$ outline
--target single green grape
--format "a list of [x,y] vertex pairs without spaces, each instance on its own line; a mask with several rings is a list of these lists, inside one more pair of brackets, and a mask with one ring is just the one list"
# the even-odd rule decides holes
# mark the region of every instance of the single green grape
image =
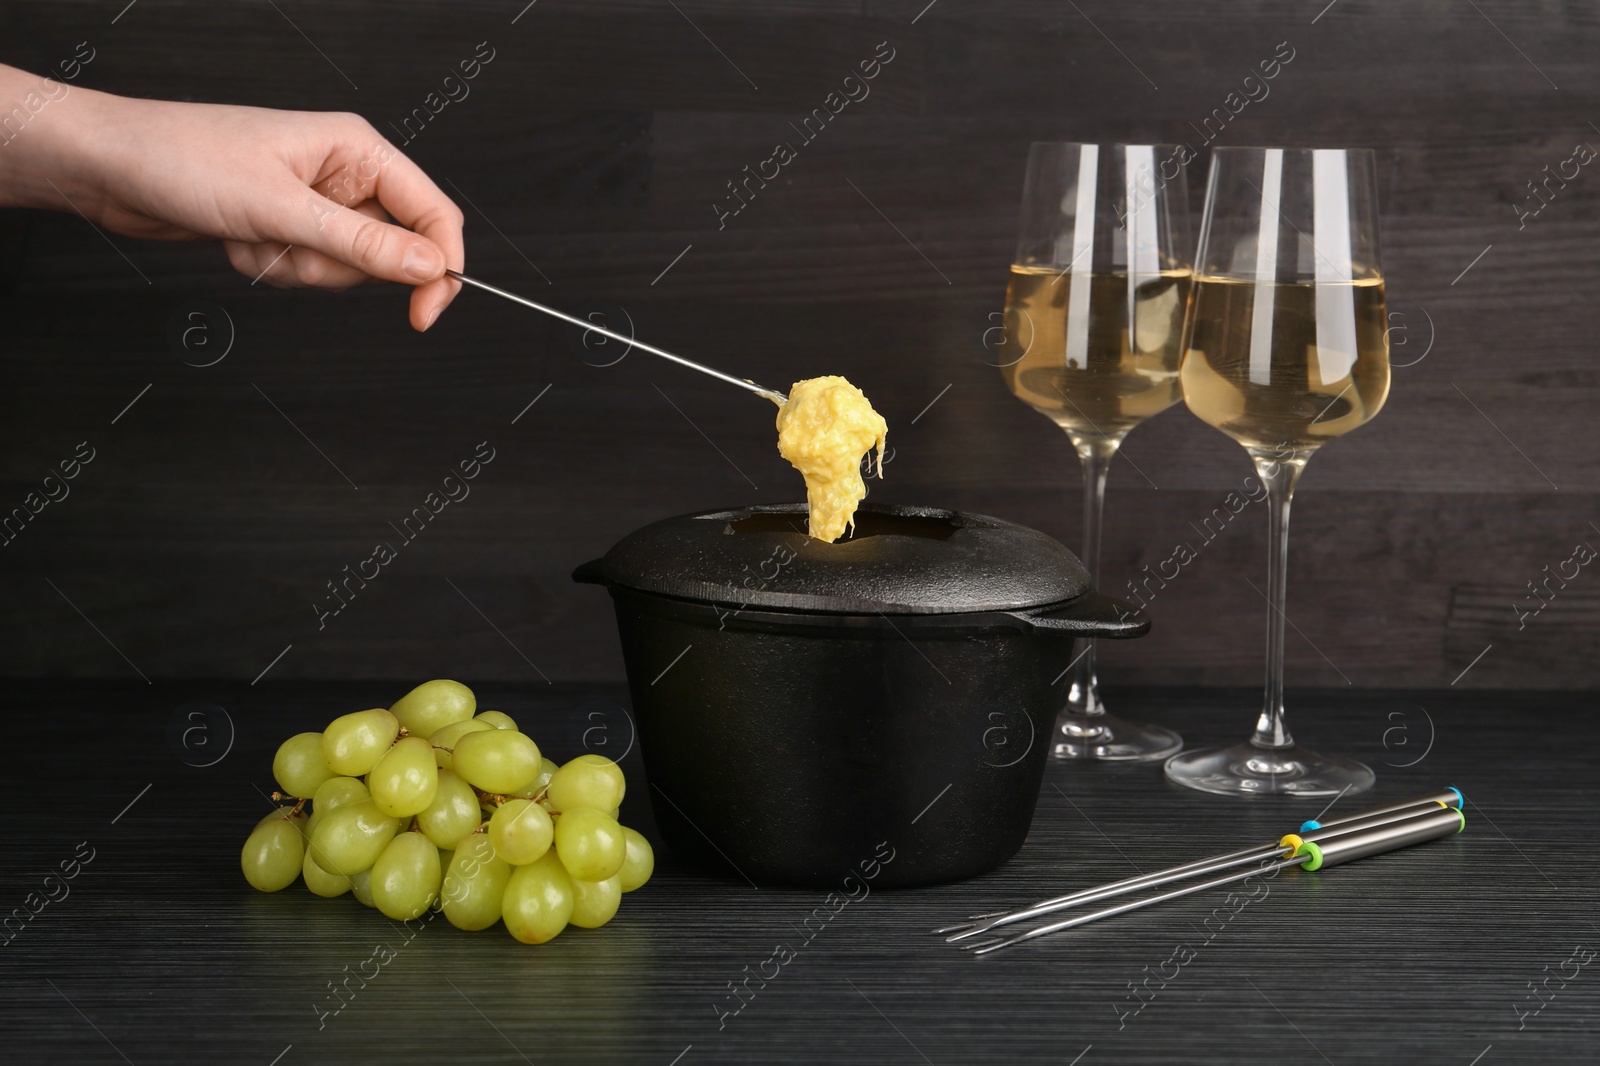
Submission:
[[306,849],[301,874],[309,890],[316,895],[328,898],[336,897],[350,891],[351,887],[350,879],[342,875],[328,872],[317,863],[313,849]]
[[623,827],[623,834],[625,841],[625,858],[618,875],[622,892],[630,892],[644,885],[653,873],[654,863],[653,848],[645,837],[632,828]]
[[357,802],[371,798],[368,790],[362,779],[340,776],[333,776],[319,786],[312,800],[312,814],[304,830],[309,841],[323,817],[333,810],[350,802]]
[[453,757],[452,750],[459,737],[469,732],[493,729],[492,725],[474,718],[448,724],[435,731],[429,739],[434,748],[435,761],[440,768],[453,769]]
[[300,826],[292,817],[273,815],[254,828],[241,850],[241,868],[246,879],[254,887],[263,892],[278,891],[294,883],[300,873],[304,858],[305,842]]
[[363,905],[369,908],[375,908],[371,890],[371,869],[367,868],[349,876],[351,894]]
[[585,753],[562,765],[549,782],[548,797],[559,812],[586,806],[603,812],[618,808],[624,796],[625,782],[623,773],[614,761],[599,755]]
[[377,708],[340,716],[329,724],[322,734],[323,758],[333,773],[354,777],[368,773],[395,741],[400,727],[399,721],[387,709]]
[[335,775],[324,760],[322,749],[322,733],[304,732],[291,737],[281,744],[273,759],[273,776],[282,791],[296,798],[310,798],[325,781]]
[[559,768],[557,764],[547,758],[541,758],[541,767],[537,776],[522,788],[506,794],[509,798],[533,799],[546,789],[552,776]]
[[608,923],[615,915],[619,907],[622,893],[619,876],[613,876],[604,880],[592,882],[573,879],[571,883],[574,897],[573,908],[569,921],[573,925],[585,928],[598,928]]
[[517,730],[517,725],[514,719],[502,712],[491,710],[478,713],[474,720],[488,724],[495,728],[502,729]]
[[310,842],[318,862],[325,870],[350,877],[371,867],[400,829],[400,820],[385,814],[371,799],[342,806],[326,815],[320,823]]
[[513,868],[497,855],[486,835],[477,834],[464,839],[457,849],[445,876],[442,890],[443,912],[451,924],[463,930],[477,930],[487,928],[500,919],[503,896]]
[[422,833],[406,832],[397,835],[379,857],[371,869],[371,892],[376,907],[388,917],[403,920],[420,917],[438,897],[441,883],[441,873],[438,849]]
[[513,868],[505,888],[501,908],[501,917],[511,935],[523,943],[537,944],[546,942],[560,933],[568,923],[573,912],[574,894],[571,879],[553,852],[530,864]]
[[313,797],[313,812],[327,813],[349,803],[370,799],[370,793],[365,783],[359,777],[333,776],[318,787]]
[[367,778],[373,801],[387,814],[401,818],[419,814],[433,802],[437,791],[438,771],[430,741],[414,735],[399,739],[380,759]]
[[474,790],[454,770],[442,769],[437,771],[438,785],[433,802],[417,816],[419,829],[440,849],[454,849],[461,839],[474,831],[481,822],[480,803]]
[[409,733],[425,739],[429,738],[440,728],[451,723],[472,718],[476,707],[475,696],[468,687],[452,680],[438,679],[418,685],[394,704],[390,710]]
[[616,875],[620,871],[626,856],[625,837],[619,824],[603,812],[591,808],[579,807],[561,813],[555,824],[554,837],[555,849],[561,863],[572,877],[588,881],[600,881]]
[[537,776],[541,765],[541,756],[535,743],[524,734],[514,730],[492,729],[465,733],[454,744],[453,768],[472,785],[489,793],[506,794],[522,789]]
[[519,798],[509,800],[496,809],[489,823],[488,836],[497,854],[512,865],[525,865],[538,859],[548,852],[552,844],[554,829],[550,816],[542,808],[528,800]]

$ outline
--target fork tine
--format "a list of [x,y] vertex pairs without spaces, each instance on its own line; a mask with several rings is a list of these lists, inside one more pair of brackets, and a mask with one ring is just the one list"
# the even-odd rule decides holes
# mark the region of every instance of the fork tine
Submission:
[[933,935],[941,935],[975,929],[984,924],[987,919],[1005,917],[1013,912],[1001,910],[968,916],[966,921],[932,930]]
[[1020,934],[1007,938],[997,938],[968,946],[974,955],[984,955],[1030,938],[1027,934]]
[[990,922],[977,923],[961,931],[949,936],[945,937],[946,942],[953,943],[988,932],[998,923],[992,921]]

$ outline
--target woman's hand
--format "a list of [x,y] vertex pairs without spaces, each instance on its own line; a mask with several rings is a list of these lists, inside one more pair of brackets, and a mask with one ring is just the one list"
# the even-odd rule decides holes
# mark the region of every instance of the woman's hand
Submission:
[[413,285],[409,320],[418,331],[428,328],[461,287],[442,272],[463,267],[462,213],[425,174],[358,115],[122,98],[37,78],[0,66],[0,115],[34,92],[25,128],[0,146],[0,203],[77,212],[113,232],[138,238],[219,239],[237,271],[275,285],[341,289],[374,279]]

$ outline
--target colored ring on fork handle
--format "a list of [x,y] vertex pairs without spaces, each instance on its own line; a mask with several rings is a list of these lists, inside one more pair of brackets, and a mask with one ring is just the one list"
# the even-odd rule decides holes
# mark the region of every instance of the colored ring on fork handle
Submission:
[[1322,851],[1316,844],[1302,841],[1295,849],[1295,856],[1307,855],[1311,857],[1309,861],[1301,865],[1301,869],[1311,871],[1321,868],[1323,861]]

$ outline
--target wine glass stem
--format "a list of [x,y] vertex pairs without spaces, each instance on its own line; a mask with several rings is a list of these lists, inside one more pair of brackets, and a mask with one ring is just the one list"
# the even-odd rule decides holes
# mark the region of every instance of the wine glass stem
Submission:
[[1286,614],[1287,557],[1290,510],[1294,488],[1309,454],[1283,452],[1260,454],[1252,453],[1257,471],[1266,489],[1269,515],[1269,557],[1267,598],[1269,603],[1266,680],[1263,707],[1252,741],[1258,747],[1276,749],[1292,747],[1294,742],[1286,723],[1283,699]]
[[[1121,442],[1104,438],[1075,437],[1073,441],[1081,460],[1084,486],[1083,503],[1083,539],[1080,560],[1088,571],[1091,587],[1098,587],[1104,494],[1110,462]],[[1076,661],[1069,703],[1082,714],[1088,716],[1104,715],[1105,711],[1099,697],[1096,673],[1096,641],[1086,638]]]

